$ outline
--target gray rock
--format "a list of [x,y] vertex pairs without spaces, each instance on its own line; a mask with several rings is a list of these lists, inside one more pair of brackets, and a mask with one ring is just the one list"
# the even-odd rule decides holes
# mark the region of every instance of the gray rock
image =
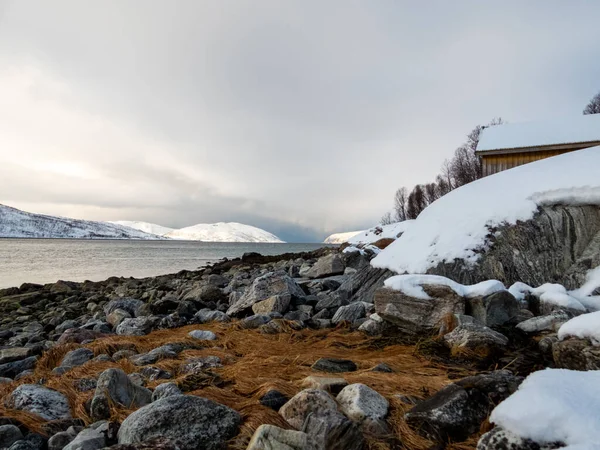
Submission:
[[333,373],[352,372],[357,370],[357,366],[353,361],[349,360],[340,359],[334,358],[321,358],[315,362],[311,368],[319,371]]
[[40,385],[24,384],[17,387],[9,396],[7,400],[7,404],[14,409],[21,410],[37,415],[47,420],[70,419],[71,415],[68,400],[63,394],[57,391],[49,389]]
[[205,371],[209,369],[214,368],[222,367],[222,363],[220,358],[216,356],[205,356],[207,357],[192,358],[194,359],[187,360],[185,364],[181,366],[179,370],[181,374],[186,374],[197,373]]
[[95,390],[97,386],[97,382],[95,379],[91,378],[83,378],[78,380],[74,381],[74,387],[80,392],[85,392],[93,390]]
[[217,338],[216,334],[214,332],[206,330],[193,330],[188,333],[188,334],[191,338],[199,340],[216,340]]
[[508,449],[513,450],[552,450],[565,447],[564,443],[559,442],[551,443],[538,443],[528,439],[522,438],[500,427],[497,427],[492,430],[481,437],[477,445],[477,450],[504,450]]
[[506,291],[500,291],[483,297],[478,297],[467,299],[466,313],[474,318],[482,324],[489,327],[493,327],[500,326],[512,321],[519,314],[520,308],[520,304],[510,292]]
[[301,297],[304,296],[304,292],[297,283],[293,279],[283,272],[269,272],[267,274],[257,277],[252,284],[242,295],[236,302],[231,305],[227,311],[227,316],[237,316],[246,313],[254,304],[270,298],[277,295],[285,295]]
[[9,425],[4,425],[0,426],[0,448],[7,448],[17,441],[24,439],[23,435],[19,429],[19,428],[14,425],[7,424]]
[[317,389],[326,391],[334,395],[336,395],[340,392],[347,386],[348,386],[348,382],[344,378],[338,377],[330,377],[308,376],[303,380],[301,385],[305,389]]
[[295,429],[303,429],[306,419],[312,415],[321,415],[328,411],[332,411],[337,412],[337,405],[333,397],[325,391],[318,389],[305,389],[297,394],[284,405],[279,411],[280,415]]
[[474,323],[472,324],[464,324],[457,327],[451,332],[444,335],[444,341],[447,346],[454,350],[466,349],[471,350],[479,350],[487,352],[504,348],[508,345],[508,338],[502,334],[479,324]]
[[426,299],[411,297],[402,292],[384,288],[377,290],[375,294],[375,306],[377,314],[390,323],[399,331],[409,336],[428,336],[438,333],[445,319],[449,316],[465,313],[465,300],[448,287],[433,285],[424,285],[423,290],[432,298]]
[[256,314],[268,314],[273,312],[277,312],[281,314],[285,314],[289,308],[291,297],[289,294],[285,294],[281,295],[276,295],[269,298],[265,300],[255,303],[252,307],[252,311]]
[[254,329],[264,325],[273,319],[268,315],[262,314],[256,314],[258,315],[253,315],[245,318],[240,321],[239,324],[242,328],[247,329]]
[[356,302],[350,304],[346,306],[342,306],[337,310],[332,319],[332,323],[337,324],[346,321],[351,323],[355,323],[359,319],[364,318],[366,313],[364,304],[361,302]]
[[359,383],[346,386],[337,396],[336,399],[343,413],[352,420],[360,423],[366,420],[382,420],[386,417],[390,403],[380,394],[366,385]]
[[60,366],[65,367],[74,367],[82,365],[87,362],[91,360],[94,356],[93,352],[86,348],[78,348],[67,353],[61,362]]
[[524,332],[533,334],[545,331],[558,331],[561,325],[572,318],[574,316],[563,310],[557,310],[548,315],[531,318],[520,323],[516,327]]
[[66,330],[60,337],[57,342],[58,344],[90,342],[100,337],[104,337],[104,333],[92,330],[89,330],[81,328],[72,328]]
[[369,315],[369,318],[358,327],[358,330],[361,331],[370,336],[375,336],[380,335],[385,332],[389,324],[381,318],[377,313]]
[[[315,310],[319,312],[326,310],[333,310],[337,311],[341,307],[349,304],[347,298],[347,294],[344,293],[334,292],[320,299],[315,306]],[[332,316],[328,317],[322,317],[325,318],[331,318]]]
[[30,356],[30,357],[17,361],[7,363],[0,365],[0,377],[15,378],[20,374],[31,369],[35,368],[38,359],[37,356]]
[[292,321],[305,322],[311,319],[311,315],[303,311],[297,310],[295,311],[291,311],[285,314],[284,318],[289,321]]
[[341,413],[335,410],[327,410],[319,414],[312,414],[307,417],[303,429],[307,434],[317,445],[319,449],[344,450],[362,450],[365,446],[365,442],[363,434],[357,425]]
[[345,263],[338,253],[332,253],[318,259],[316,263],[309,269],[303,272],[301,271],[306,278],[321,278],[334,275],[343,274],[345,267]]
[[126,349],[122,349],[124,350],[119,350],[115,352],[112,356],[113,361],[118,361],[122,359],[126,359],[136,355],[138,354],[135,351]]
[[99,431],[95,429],[91,428],[86,428],[77,435],[74,440],[69,443],[63,450],[96,450],[104,448],[106,446],[106,442],[105,435]]
[[162,379],[170,379],[174,377],[171,372],[161,369],[157,367],[148,366],[140,369],[140,375],[145,378],[151,381]]
[[255,432],[246,450],[319,450],[315,442],[304,432],[292,430],[287,430],[271,425],[261,425]]
[[143,301],[137,299],[129,298],[121,298],[112,300],[104,306],[104,312],[107,317],[114,311],[118,309],[125,311],[130,314],[132,318],[138,317],[140,311],[145,304]]
[[30,441],[26,440],[19,440],[21,441],[17,441],[8,449],[11,450],[40,450],[40,447],[34,443]]
[[159,320],[158,317],[149,316],[143,317],[124,319],[117,327],[115,332],[119,335],[134,335],[141,336],[150,333],[157,324]]
[[290,399],[280,392],[276,390],[271,390],[261,397],[259,401],[260,401],[261,405],[266,406],[276,411],[278,411]]
[[359,301],[364,301],[370,303],[374,303],[374,296],[376,291],[384,286],[384,281],[395,274],[389,270],[373,268],[369,263],[364,266],[360,267],[356,273],[343,282],[338,291],[346,293],[346,297],[350,302]]
[[552,354],[556,367],[582,371],[591,370],[600,370],[600,347],[593,344],[587,339],[570,338],[562,341],[557,341],[552,344]]
[[0,365],[16,361],[22,360],[32,355],[32,349],[25,347],[16,347],[14,348],[6,348],[0,350]]
[[429,399],[420,402],[405,414],[405,419],[408,424],[421,434],[435,441],[463,441],[480,429],[481,424],[488,416],[494,407],[513,393],[523,379],[513,375],[507,371],[497,371],[489,374],[483,374],[465,378],[442,389]]
[[194,450],[198,449],[215,450],[223,448],[226,442],[237,434],[241,421],[241,417],[236,411],[207,399],[200,397],[184,395],[163,398],[141,408],[133,413],[124,420],[118,433],[119,444],[132,444],[158,437],[164,437],[175,440],[179,443],[181,450]]
[[372,369],[371,370],[371,371],[378,372],[389,373],[393,373],[394,371],[390,366],[384,363],[379,363]]
[[176,395],[183,395],[182,391],[179,388],[176,383],[168,382],[169,383],[164,383],[157,386],[154,391],[152,395],[152,400],[153,402],[162,398],[170,397]]
[[62,450],[75,438],[76,434],[67,431],[63,431],[55,434],[48,440],[48,450]]
[[58,333],[62,333],[68,329],[73,328],[77,328],[78,324],[75,320],[67,320],[56,326],[56,327],[54,331]]
[[122,309],[116,308],[111,313],[106,316],[106,320],[111,326],[116,327],[124,320],[127,319],[132,318],[132,316],[129,312]]
[[202,324],[212,322],[227,322],[231,319],[225,313],[217,310],[201,309],[194,316],[195,321]]
[[144,387],[136,385],[130,380],[125,372],[120,369],[111,368],[106,370],[99,376],[95,393],[90,406],[90,416],[95,420],[109,419],[110,415],[110,408],[111,404],[115,403],[127,408],[131,409],[146,405],[151,402],[152,392]]

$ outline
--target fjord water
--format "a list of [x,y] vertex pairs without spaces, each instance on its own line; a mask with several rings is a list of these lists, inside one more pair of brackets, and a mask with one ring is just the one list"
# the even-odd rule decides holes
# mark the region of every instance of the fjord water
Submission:
[[240,257],[244,252],[257,252],[267,256],[291,252],[311,251],[326,245],[317,243],[312,244],[230,243],[220,243],[189,241],[78,240],[64,239],[0,239],[0,288],[18,286],[25,282],[45,284],[59,280],[78,281],[100,281],[112,276],[133,277],[137,278],[174,273],[184,269],[194,270],[210,262],[214,262],[224,258]]

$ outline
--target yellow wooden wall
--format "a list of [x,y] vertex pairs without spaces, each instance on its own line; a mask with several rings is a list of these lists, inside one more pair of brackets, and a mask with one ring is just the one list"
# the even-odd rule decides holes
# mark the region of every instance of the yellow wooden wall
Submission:
[[568,150],[558,150],[536,151],[498,155],[482,155],[482,172],[483,176],[489,175],[518,166],[539,160],[569,152],[576,150]]

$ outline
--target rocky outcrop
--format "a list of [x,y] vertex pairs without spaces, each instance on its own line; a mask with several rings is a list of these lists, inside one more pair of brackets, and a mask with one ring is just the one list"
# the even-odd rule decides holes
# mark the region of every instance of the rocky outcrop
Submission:
[[588,270],[600,265],[600,208],[593,206],[570,206],[559,205],[540,207],[532,220],[509,226],[502,226],[490,231],[491,248],[482,254],[475,267],[468,266],[461,260],[440,265],[428,272],[444,276],[467,285],[490,279],[496,279],[507,285],[520,281],[533,286],[538,286],[550,282],[562,284],[569,289],[577,289],[585,280],[585,275]]
[[409,336],[425,336],[437,334],[445,321],[455,314],[465,314],[465,300],[447,286],[429,285],[424,285],[423,289],[431,298],[427,299],[412,297],[407,295],[400,291],[384,288],[377,290],[375,294],[375,308],[378,315],[395,326],[401,332]]

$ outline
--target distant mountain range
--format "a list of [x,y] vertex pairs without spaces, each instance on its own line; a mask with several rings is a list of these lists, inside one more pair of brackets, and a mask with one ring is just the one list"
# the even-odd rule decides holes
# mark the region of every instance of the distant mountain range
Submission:
[[193,240],[209,242],[248,242],[279,243],[284,242],[276,236],[264,230],[252,226],[236,223],[200,224],[184,228],[178,230],[146,222],[128,221],[106,222],[81,220],[31,213],[0,204],[0,238],[65,238],[88,239],[126,239],[159,240],[175,239],[180,240]]

